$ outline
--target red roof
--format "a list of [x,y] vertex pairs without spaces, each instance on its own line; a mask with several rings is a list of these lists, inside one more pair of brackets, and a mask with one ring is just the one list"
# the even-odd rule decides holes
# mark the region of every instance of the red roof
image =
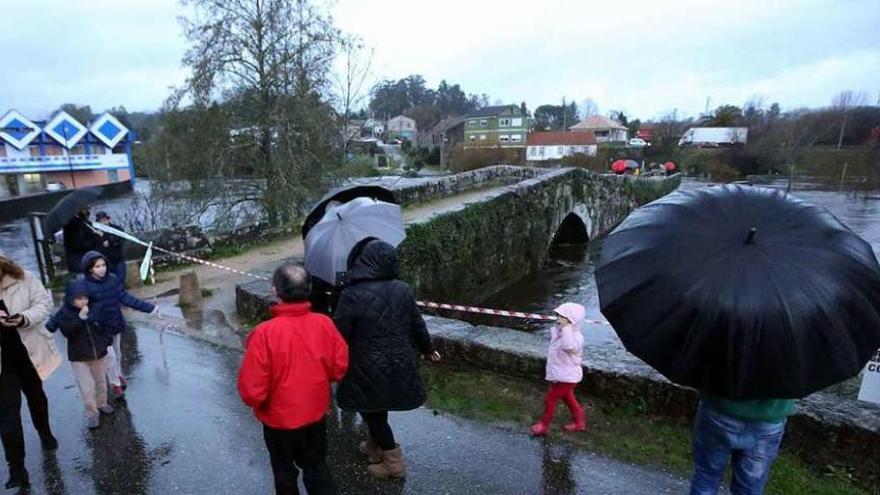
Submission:
[[532,132],[527,135],[527,145],[532,146],[576,145],[591,145],[597,143],[594,134],[590,132],[547,131],[545,132]]

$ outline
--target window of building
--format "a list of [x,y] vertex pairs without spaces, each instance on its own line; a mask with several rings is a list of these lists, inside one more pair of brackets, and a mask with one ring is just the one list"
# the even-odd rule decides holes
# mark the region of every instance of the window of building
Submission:
[[510,136],[510,141],[516,143],[522,142],[522,135],[520,134],[514,134]]
[[469,121],[469,126],[472,127],[476,127],[478,126],[478,122],[475,120],[471,120],[473,121]]
[[499,137],[499,141],[503,143],[508,143],[510,140],[510,136],[508,135],[502,135]]
[[574,146],[570,146],[569,149],[569,154],[573,154],[576,153],[576,147]]
[[558,146],[557,149],[557,155],[564,155],[564,147],[562,146]]
[[44,188],[42,184],[42,178],[40,174],[33,173],[31,174],[23,174],[24,187],[27,192],[31,193],[38,192],[42,192]]
[[108,182],[112,183],[119,182],[118,172],[119,171],[114,169],[112,170],[108,170],[107,173]]
[[543,157],[545,153],[545,147],[543,146],[539,146],[538,149],[539,156]]
[[487,120],[480,120],[480,126],[481,128],[485,128],[488,127],[488,123]]
[[7,157],[6,147],[5,144],[1,143],[0,144],[0,158],[3,158]]
[[537,154],[537,148],[535,147],[530,147],[529,146],[528,151],[529,156],[536,156]]
[[594,133],[595,137],[608,137],[609,135],[609,131],[607,130],[595,130]]
[[504,119],[499,119],[499,126],[502,127],[509,127],[511,123],[511,119],[507,118],[502,118]]
[[487,139],[487,135],[485,134],[481,134],[480,137],[481,142],[482,140],[486,140]]
[[523,119],[521,118],[513,118],[511,121],[511,125],[515,127],[521,127],[523,124]]

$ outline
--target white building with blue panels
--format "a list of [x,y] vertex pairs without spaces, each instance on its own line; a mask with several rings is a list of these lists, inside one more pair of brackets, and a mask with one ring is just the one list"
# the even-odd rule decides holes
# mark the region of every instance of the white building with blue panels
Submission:
[[88,123],[81,123],[64,111],[57,111],[45,120],[32,120],[15,110],[9,110],[0,119],[0,198],[19,196],[90,186],[97,186],[134,180],[134,171],[130,148],[135,137],[119,120],[109,113],[105,113]]

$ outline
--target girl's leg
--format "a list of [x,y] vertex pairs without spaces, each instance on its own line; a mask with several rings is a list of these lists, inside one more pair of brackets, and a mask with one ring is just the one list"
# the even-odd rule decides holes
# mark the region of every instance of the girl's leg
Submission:
[[112,387],[121,387],[120,374],[120,356],[117,354],[115,345],[110,345],[107,349],[107,354],[105,358],[106,362],[106,378]]
[[96,401],[96,392],[97,382],[104,382],[103,375],[96,380],[92,373],[89,362],[71,362],[71,366],[85,407],[85,413],[87,417],[94,417],[98,415],[98,405]]
[[106,372],[106,355],[105,357],[95,361],[90,362],[90,373],[95,383],[95,399],[97,408],[105,407],[108,403],[108,397],[107,382],[105,378]]
[[118,364],[118,368],[117,370],[120,383],[122,383],[124,379],[124,375],[122,361],[121,341],[122,333],[120,332],[114,336],[113,345],[117,358]]
[[563,396],[563,400],[566,404],[572,416],[573,421],[563,426],[566,431],[581,431],[585,429],[586,423],[586,414],[584,409],[576,399],[574,391],[576,384],[565,384],[568,385],[566,394]]
[[565,384],[557,383],[552,383],[544,399],[545,410],[540,422],[546,426],[552,423],[557,403],[565,395]]

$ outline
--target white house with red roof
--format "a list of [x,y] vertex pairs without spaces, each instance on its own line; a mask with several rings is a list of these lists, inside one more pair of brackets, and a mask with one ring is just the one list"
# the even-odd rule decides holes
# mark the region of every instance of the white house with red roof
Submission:
[[559,161],[568,156],[579,154],[587,156],[597,156],[597,141],[593,133],[583,132],[549,131],[542,132],[532,132],[527,135],[526,158],[528,162],[548,162]]

